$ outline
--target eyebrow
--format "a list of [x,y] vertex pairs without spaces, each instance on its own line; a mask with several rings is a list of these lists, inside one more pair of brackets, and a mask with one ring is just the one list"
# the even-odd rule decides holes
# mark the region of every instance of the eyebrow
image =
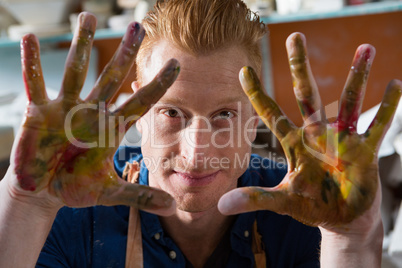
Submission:
[[175,104],[184,105],[182,104],[186,103],[184,99],[182,98],[178,98],[179,97],[175,98],[166,98],[157,102],[156,104],[155,102],[155,105],[162,104]]

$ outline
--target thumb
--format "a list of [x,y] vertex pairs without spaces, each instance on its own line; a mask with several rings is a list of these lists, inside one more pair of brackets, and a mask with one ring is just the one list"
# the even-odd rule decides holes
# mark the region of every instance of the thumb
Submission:
[[176,211],[176,204],[174,199],[167,193],[161,190],[143,185],[140,185],[127,182],[121,179],[118,179],[118,183],[110,185],[106,188],[103,194],[98,201],[99,204],[109,206],[120,205],[133,206],[139,209],[162,216],[168,216],[173,215]]
[[242,213],[259,210],[268,210],[273,211],[280,214],[284,214],[284,210],[286,203],[286,194],[280,189],[276,187],[272,188],[252,187],[242,187],[233,190],[223,195],[220,199],[218,203],[218,208],[221,213],[225,215],[229,215]]

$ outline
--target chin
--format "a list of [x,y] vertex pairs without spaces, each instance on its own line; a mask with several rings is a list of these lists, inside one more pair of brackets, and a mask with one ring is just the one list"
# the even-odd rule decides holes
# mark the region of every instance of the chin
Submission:
[[184,211],[194,213],[203,212],[209,210],[213,208],[216,208],[219,200],[219,197],[213,197],[209,196],[207,197],[204,195],[200,195],[199,193],[197,194],[185,194],[185,196],[177,197],[175,198],[177,206],[178,209]]

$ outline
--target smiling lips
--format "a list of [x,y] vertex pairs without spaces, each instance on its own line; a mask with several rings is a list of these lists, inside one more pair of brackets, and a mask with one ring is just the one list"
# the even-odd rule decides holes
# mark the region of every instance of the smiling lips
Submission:
[[219,171],[213,172],[215,173],[205,174],[200,174],[188,173],[174,171],[174,176],[179,182],[179,183],[183,184],[189,187],[198,187],[205,186],[209,184],[215,179],[219,172]]

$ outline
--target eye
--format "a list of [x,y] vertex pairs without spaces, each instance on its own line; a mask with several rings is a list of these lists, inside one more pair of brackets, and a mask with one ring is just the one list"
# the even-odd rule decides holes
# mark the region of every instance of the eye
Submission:
[[164,114],[169,117],[175,118],[179,116],[180,115],[178,111],[174,109],[170,109],[166,110],[163,114]]
[[213,118],[216,119],[230,119],[234,117],[234,113],[230,111],[221,111]]

